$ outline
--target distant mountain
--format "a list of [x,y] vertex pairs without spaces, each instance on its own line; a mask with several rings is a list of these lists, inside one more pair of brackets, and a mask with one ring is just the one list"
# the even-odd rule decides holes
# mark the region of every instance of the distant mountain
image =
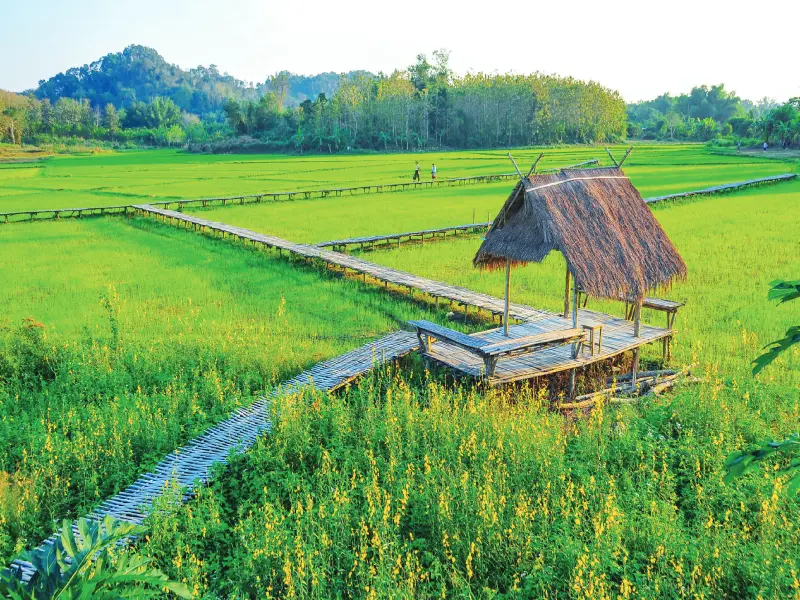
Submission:
[[[108,102],[119,108],[128,108],[136,101],[149,102],[154,96],[170,97],[183,111],[206,117],[220,112],[227,98],[255,100],[270,91],[269,80],[253,86],[226,73],[220,73],[215,65],[185,70],[168,62],[154,49],[138,45],[131,45],[121,52],[109,54],[90,64],[72,68],[49,79],[40,81],[38,87],[31,92],[39,99],[49,98],[54,104],[59,98],[88,99],[93,106],[104,107]],[[321,93],[331,96],[338,87],[339,75],[331,72],[312,76],[306,76],[283,72],[289,83],[285,103],[290,106],[297,105],[306,99],[314,99]]]

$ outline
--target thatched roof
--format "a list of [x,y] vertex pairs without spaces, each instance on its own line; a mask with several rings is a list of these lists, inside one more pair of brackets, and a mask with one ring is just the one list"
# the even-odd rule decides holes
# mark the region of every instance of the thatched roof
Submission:
[[540,262],[553,250],[561,251],[577,283],[592,296],[611,298],[626,296],[641,298],[651,289],[666,286],[675,278],[685,278],[686,265],[635,187],[619,168],[594,168],[531,176],[527,191],[523,193],[522,182],[518,183],[492,225],[473,261],[476,266],[492,268],[504,266],[508,257],[513,263]]

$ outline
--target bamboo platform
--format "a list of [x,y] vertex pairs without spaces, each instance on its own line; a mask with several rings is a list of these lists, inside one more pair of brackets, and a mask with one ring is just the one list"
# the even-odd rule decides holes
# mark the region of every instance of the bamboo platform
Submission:
[[483,223],[476,223],[432,229],[382,235],[365,236],[328,241],[315,244],[319,248],[331,247],[336,251],[344,251],[350,246],[358,246],[361,250],[399,246],[402,241],[411,242],[419,242],[424,244],[426,234],[430,239],[445,238],[449,232],[455,234],[466,233],[485,232],[491,224],[491,220]]
[[[475,354],[443,341],[436,341],[424,356],[454,370],[458,374],[486,381],[490,385],[502,385],[528,379],[535,378],[586,366],[674,335],[674,330],[641,324],[639,337],[634,336],[634,324],[622,318],[580,308],[578,323],[603,324],[602,349],[592,354],[589,347],[585,345],[577,357],[572,357],[572,345],[559,346],[528,354],[524,354],[498,361],[493,376],[486,378],[484,361]],[[501,328],[472,334],[475,338],[495,343],[543,333],[561,331],[572,327],[572,321],[559,315],[552,315],[546,318],[509,327],[509,338],[505,337]]]
[[[224,236],[229,235],[240,240],[257,244],[312,261],[318,261],[332,268],[359,274],[385,284],[406,288],[412,293],[418,291],[426,294],[435,299],[444,299],[464,307],[465,314],[471,306],[500,318],[504,309],[504,300],[496,297],[412,274],[380,265],[352,256],[309,245],[295,243],[242,228],[148,205],[134,205],[138,213],[162,219],[163,221],[191,227],[198,231],[209,231],[216,232]],[[552,313],[524,305],[511,303],[509,313],[511,318],[522,321],[530,321],[551,315]]]
[[[320,363],[283,384],[247,408],[238,409],[228,418],[167,456],[151,471],[140,476],[133,484],[101,504],[84,518],[98,521],[109,515],[128,523],[142,524],[155,500],[167,490],[171,482],[175,481],[180,485],[184,501],[190,498],[197,483],[207,483],[213,465],[226,463],[233,452],[242,452],[251,447],[259,436],[271,429],[269,406],[270,400],[278,396],[297,392],[307,386],[329,392],[338,389],[375,368],[405,355],[416,349],[416,337],[412,332],[398,331],[337,357]],[[18,559],[12,562],[11,567],[20,570],[24,580],[30,579],[34,572],[31,562]],[[36,550],[42,553],[56,542],[55,534],[43,542]],[[77,525],[73,523],[73,530],[77,531]]]

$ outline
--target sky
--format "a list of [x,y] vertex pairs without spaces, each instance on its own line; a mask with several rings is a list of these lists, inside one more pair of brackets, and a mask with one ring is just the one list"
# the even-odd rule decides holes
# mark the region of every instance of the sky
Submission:
[[694,85],[723,83],[744,98],[756,100],[766,96],[782,101],[800,94],[796,36],[792,31],[800,20],[800,0],[765,0],[743,3],[736,0],[610,1],[507,0],[503,2],[352,0],[137,0],[132,2],[116,0],[0,0],[0,88],[22,91],[36,86],[38,81],[136,44],[153,47],[169,62],[184,68],[211,64],[245,81],[258,82],[283,69],[301,74],[362,69],[387,72],[413,64],[416,55],[444,47],[451,51],[450,65],[457,73],[478,72],[555,73],[598,82],[621,93],[626,102],[649,99],[666,92],[676,94],[689,91]]

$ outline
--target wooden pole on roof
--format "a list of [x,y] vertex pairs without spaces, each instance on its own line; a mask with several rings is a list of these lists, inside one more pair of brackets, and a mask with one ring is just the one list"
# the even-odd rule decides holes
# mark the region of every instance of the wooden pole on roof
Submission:
[[614,157],[608,147],[605,148],[605,149],[608,155],[611,159],[614,164],[614,166],[619,167],[619,164]]
[[525,179],[522,174],[518,167],[516,162],[511,154],[512,153],[508,153],[508,156],[512,163],[523,185],[525,184]]
[[503,321],[504,334],[507,338],[509,335],[508,329],[509,315],[509,304],[510,282],[510,271],[511,263],[510,258],[506,258],[506,263],[505,293],[504,318]]
[[537,165],[544,155],[544,153],[540,153],[540,154],[534,162],[529,171],[526,177],[526,179],[530,177],[530,175],[534,173]]
[[627,151],[622,159],[617,166],[621,168],[623,164],[626,160],[634,148],[631,146]]
[[564,311],[563,315],[565,319],[569,316],[569,307],[570,303],[569,299],[570,287],[570,279],[571,273],[567,264],[566,273],[565,293],[564,302]]

